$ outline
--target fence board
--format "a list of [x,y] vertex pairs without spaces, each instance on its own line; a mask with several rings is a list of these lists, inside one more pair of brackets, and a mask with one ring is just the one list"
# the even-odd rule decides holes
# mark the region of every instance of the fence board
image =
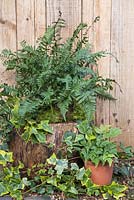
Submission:
[[[82,3],[82,21],[83,23],[87,23],[89,26],[93,24],[92,23],[94,19],[94,0],[89,0],[91,1],[85,0],[83,0]],[[88,33],[90,43],[93,44],[94,37],[94,33],[93,29],[94,31],[94,26],[92,26]]]
[[122,136],[118,137],[118,140],[123,141],[127,144],[134,145],[134,141],[132,137],[134,124],[134,93],[133,89],[134,83],[134,65],[133,67],[134,59],[134,42],[133,38],[134,22],[133,24],[134,18],[133,12],[134,6],[134,2],[133,0],[125,1],[120,0],[120,1],[113,0],[112,3],[112,17],[111,24],[112,22],[111,31],[111,52],[115,54],[118,58],[119,60],[119,64],[116,63],[114,59],[111,59],[111,77],[117,80],[117,81],[121,86],[123,92],[121,93],[118,86],[115,87],[114,92],[115,96],[117,97],[117,101],[115,103],[111,103],[110,108],[110,123],[114,125],[114,126],[118,126],[121,127],[124,133]]
[[34,1],[32,0],[17,0],[16,3],[17,21],[17,43],[18,47],[20,46],[20,42],[24,40],[25,40],[29,43],[33,45],[34,43],[35,36],[34,17]]
[[[11,0],[1,0],[0,3],[0,51],[2,51],[2,49],[7,48],[14,50],[16,50],[16,17],[15,4],[15,0],[9,1]],[[13,75],[13,73],[9,72],[5,72],[5,69],[0,62],[0,73],[1,71],[0,78],[0,83],[5,82],[9,82],[7,83],[13,84],[14,80]]]
[[[100,16],[100,21],[95,25],[94,34],[94,50],[96,51],[107,50],[109,53],[110,51],[110,32],[111,14],[111,0],[107,0],[107,4],[105,0],[94,0],[94,15],[96,16]],[[96,120],[98,124],[103,123],[109,124],[109,102],[107,101],[98,100]],[[98,67],[100,74],[105,77],[109,77],[110,58],[108,57],[102,59],[101,60]]]
[[35,20],[35,32],[34,30],[35,34],[35,40],[44,34],[46,26],[46,1],[44,0],[35,0],[35,16],[34,14]]
[[66,26],[62,32],[62,37],[65,39],[72,35],[72,31],[73,32],[75,27],[81,22],[81,0],[67,0],[69,1],[63,0],[54,0],[56,1],[51,0],[47,0],[47,13],[50,13],[48,14],[47,15],[47,25],[53,24],[51,23],[54,22],[58,19],[59,15],[59,10],[62,14],[62,16],[61,16],[66,22]]

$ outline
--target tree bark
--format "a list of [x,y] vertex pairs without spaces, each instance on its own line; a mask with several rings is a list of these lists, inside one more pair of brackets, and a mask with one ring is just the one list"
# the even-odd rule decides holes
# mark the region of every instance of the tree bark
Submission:
[[50,149],[47,145],[39,144],[33,144],[30,142],[26,143],[18,134],[15,134],[10,143],[10,151],[14,152],[13,153],[14,161],[15,166],[16,164],[17,166],[20,160],[24,165],[27,169],[27,167],[30,168],[34,165],[41,163],[44,163],[49,156],[54,152],[58,152],[57,151],[60,147],[62,143],[63,134],[67,131],[72,131],[77,132],[76,125],[76,123],[59,123],[55,124],[51,124],[53,130],[53,134],[47,136],[47,141],[48,145],[51,141],[54,145],[54,147]]

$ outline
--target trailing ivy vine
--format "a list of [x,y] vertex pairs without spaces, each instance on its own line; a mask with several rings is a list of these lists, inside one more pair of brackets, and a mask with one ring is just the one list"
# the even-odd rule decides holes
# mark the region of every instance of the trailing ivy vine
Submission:
[[[58,192],[62,193],[62,196],[67,197],[72,197],[76,198],[80,194],[86,194],[90,196],[92,195],[99,196],[103,196],[104,199],[109,199],[111,196],[118,200],[119,198],[125,196],[124,191],[128,188],[115,182],[108,186],[98,186],[92,183],[91,179],[89,178],[91,174],[89,170],[85,170],[84,167],[80,168],[76,163],[71,163],[66,159],[58,159],[55,154],[48,158],[46,163],[37,165],[32,167],[32,169],[27,169],[27,173],[23,171],[23,164],[20,163],[19,166],[13,167],[11,163],[13,162],[12,153],[1,150],[0,153],[0,162],[4,167],[0,174],[0,196],[8,194],[13,198],[17,200],[22,200],[24,195],[26,195],[26,193],[35,192],[39,194],[46,194],[50,195],[57,191]],[[23,178],[22,176],[23,173]]]

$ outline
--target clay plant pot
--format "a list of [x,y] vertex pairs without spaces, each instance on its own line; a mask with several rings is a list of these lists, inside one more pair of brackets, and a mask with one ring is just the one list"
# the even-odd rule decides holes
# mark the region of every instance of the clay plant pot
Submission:
[[110,166],[107,164],[104,165],[100,164],[97,166],[96,166],[90,161],[86,161],[84,162],[85,166],[86,169],[90,169],[91,171],[91,179],[93,182],[94,183],[97,185],[98,185],[102,186],[111,184],[113,171],[113,162],[111,166]]

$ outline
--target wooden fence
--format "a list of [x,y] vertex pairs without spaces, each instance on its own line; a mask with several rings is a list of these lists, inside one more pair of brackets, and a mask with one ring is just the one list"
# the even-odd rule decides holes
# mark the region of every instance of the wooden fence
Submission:
[[[66,20],[67,25],[63,33],[63,37],[65,38],[69,36],[77,25],[82,21],[90,24],[96,16],[100,16],[100,21],[93,27],[89,33],[90,41],[92,42],[95,51],[100,50],[107,50],[115,55],[119,59],[119,64],[111,57],[103,58],[99,64],[99,70],[102,75],[113,78],[121,85],[122,93],[120,92],[120,88],[116,85],[113,91],[113,95],[118,99],[114,102],[105,102],[99,101],[97,108],[97,119],[98,123],[102,123],[111,124],[122,128],[123,134],[116,140],[123,141],[128,145],[134,145],[134,134],[133,130],[134,122],[134,0],[0,0],[0,51],[4,48],[9,48],[15,50],[19,48],[19,43],[24,39],[33,45],[36,39],[44,33],[46,27],[56,20],[59,14],[59,9],[62,13],[62,17]],[[14,83],[14,78],[13,74],[5,72],[1,63],[0,68],[0,81],[2,82],[6,81],[10,83]]]

